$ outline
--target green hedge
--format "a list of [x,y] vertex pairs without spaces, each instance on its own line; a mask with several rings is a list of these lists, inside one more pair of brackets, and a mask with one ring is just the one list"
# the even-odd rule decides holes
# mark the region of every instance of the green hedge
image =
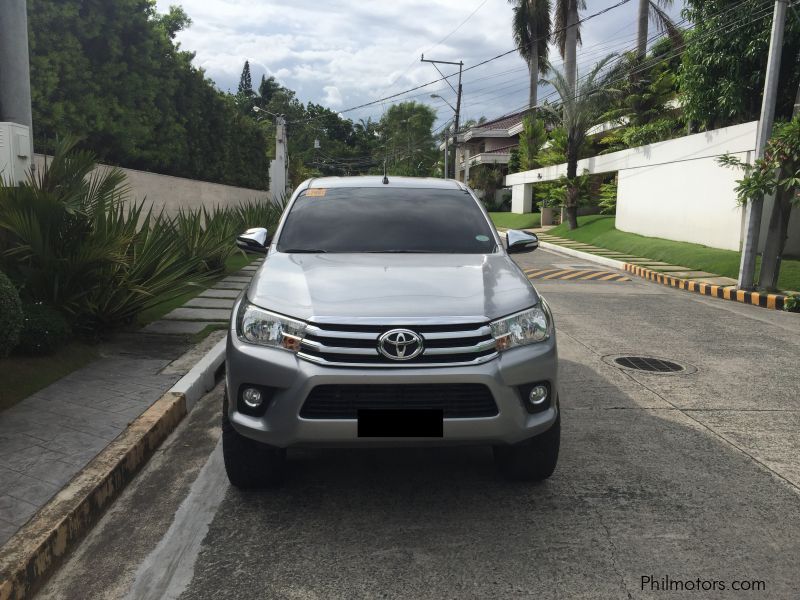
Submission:
[[22,308],[18,292],[9,279],[4,273],[0,271],[0,358],[7,356],[14,348],[18,342],[20,329],[22,328],[23,316]]
[[24,319],[22,329],[19,336],[19,342],[16,351],[22,354],[37,356],[52,354],[68,342],[71,335],[70,327],[64,316],[51,307],[41,304],[29,304],[23,306]]

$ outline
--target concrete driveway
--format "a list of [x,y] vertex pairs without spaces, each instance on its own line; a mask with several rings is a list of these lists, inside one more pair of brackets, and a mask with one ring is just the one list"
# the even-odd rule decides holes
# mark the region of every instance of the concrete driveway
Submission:
[[[559,331],[563,439],[561,461],[554,477],[541,485],[511,484],[496,476],[488,448],[397,450],[307,450],[290,453],[293,476],[281,490],[244,494],[228,486],[221,463],[218,425],[221,391],[217,389],[203,400],[41,593],[42,598],[318,598],[797,598],[800,584],[800,371],[797,366],[800,317],[707,298],[632,279],[628,281],[544,280],[536,284],[553,306]],[[619,354],[656,356],[677,362],[688,369],[669,376],[622,370],[609,361]],[[583,266],[574,259],[541,250],[517,259],[526,269],[565,269]]]

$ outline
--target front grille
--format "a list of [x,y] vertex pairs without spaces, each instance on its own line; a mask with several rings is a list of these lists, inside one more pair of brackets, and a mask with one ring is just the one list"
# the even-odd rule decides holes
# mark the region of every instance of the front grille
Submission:
[[300,411],[300,417],[307,419],[356,419],[358,409],[437,409],[443,411],[444,418],[468,418],[491,417],[498,414],[497,406],[489,389],[483,384],[365,384],[363,385],[323,385],[313,388]]
[[[301,346],[299,357],[316,363],[337,366],[412,367],[474,365],[485,362],[498,356],[488,323],[484,323],[404,325],[372,325],[310,324],[307,328]],[[381,335],[393,329],[407,329],[416,333],[422,338],[424,349],[419,355],[409,360],[394,360],[385,356],[378,351],[378,340]]]

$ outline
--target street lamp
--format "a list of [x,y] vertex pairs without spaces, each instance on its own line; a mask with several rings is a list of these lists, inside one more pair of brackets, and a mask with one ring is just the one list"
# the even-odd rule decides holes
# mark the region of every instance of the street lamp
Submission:
[[456,113],[456,109],[445,98],[438,94],[431,94],[430,97],[433,98],[437,98],[443,101]]

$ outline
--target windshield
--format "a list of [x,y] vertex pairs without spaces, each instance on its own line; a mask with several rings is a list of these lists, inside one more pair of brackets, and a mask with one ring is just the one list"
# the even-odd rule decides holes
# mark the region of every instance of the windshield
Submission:
[[356,188],[308,189],[297,199],[288,215],[278,242],[278,251],[288,253],[302,252],[363,253],[369,252],[481,254],[494,252],[496,248],[493,233],[482,211],[468,192],[460,190],[393,188],[387,186],[378,188]]

